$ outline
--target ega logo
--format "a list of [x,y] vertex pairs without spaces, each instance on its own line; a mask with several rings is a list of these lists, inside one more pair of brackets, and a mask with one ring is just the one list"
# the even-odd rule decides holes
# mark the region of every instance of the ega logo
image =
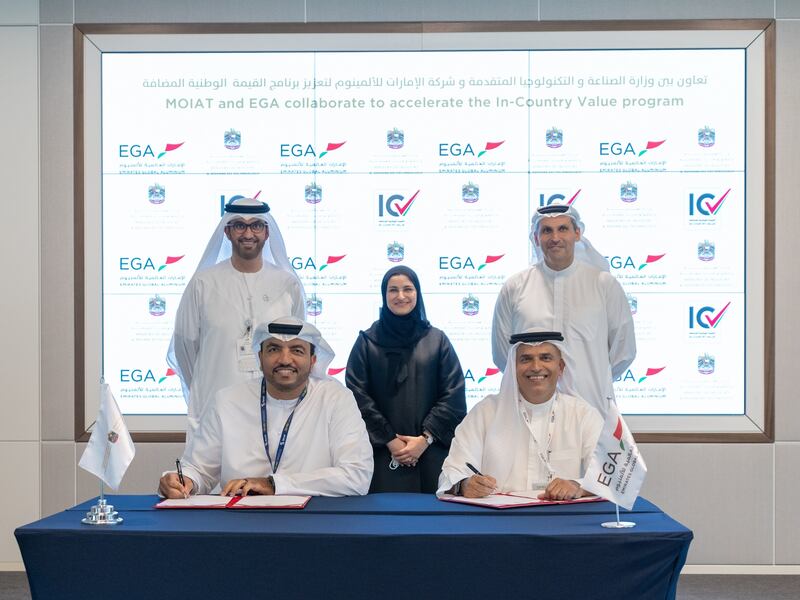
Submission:
[[[469,156],[476,157],[476,153],[471,143],[445,142],[438,145],[439,157],[456,157]],[[488,152],[501,146],[505,140],[497,142],[486,142],[484,148],[477,153],[477,157],[479,158]]]
[[312,156],[316,158],[321,158],[330,152],[337,150],[344,145],[346,141],[335,143],[327,142],[326,149],[318,154],[316,150],[312,144],[301,144],[297,143],[291,144],[280,144],[280,155],[282,158],[297,157],[303,157]]
[[496,262],[503,258],[504,254],[499,255],[487,255],[484,262],[468,256],[467,257],[455,256],[439,256],[439,270],[463,270],[468,269],[480,271],[488,265]]
[[166,268],[169,265],[176,263],[182,259],[185,255],[179,256],[168,256],[163,264],[156,268],[153,258],[147,257],[120,257],[119,262],[119,271],[136,271],[153,270],[159,272]]
[[157,156],[149,143],[144,145],[138,144],[119,144],[118,153],[119,158],[137,158],[150,157],[159,159],[169,152],[176,150],[182,146],[184,142],[179,143],[167,143],[164,148]]
[[636,157],[640,157],[650,150],[656,149],[667,141],[665,140],[659,141],[648,141],[644,149],[637,152],[631,142],[600,142],[599,149],[600,156],[623,156],[632,155]]

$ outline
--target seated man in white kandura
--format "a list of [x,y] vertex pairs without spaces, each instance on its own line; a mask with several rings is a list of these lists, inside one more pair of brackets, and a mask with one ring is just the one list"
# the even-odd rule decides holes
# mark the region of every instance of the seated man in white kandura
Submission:
[[187,447],[182,460],[184,485],[175,472],[165,473],[160,479],[159,493],[167,498],[182,498],[195,493],[208,494],[219,482],[223,495],[246,494],[280,494],[334,496],[363,495],[367,493],[373,471],[372,448],[357,404],[351,391],[326,373],[334,353],[313,325],[293,317],[285,317],[256,328],[253,340],[254,349],[259,355],[263,378],[250,380],[220,390],[202,417],[196,434]]
[[[472,409],[458,427],[439,480],[438,494],[450,493],[475,498],[498,492],[545,490],[539,498],[553,500],[566,500],[588,495],[579,485],[603,426],[603,420],[598,411],[581,398],[556,388],[565,367],[570,368],[561,333],[532,328],[525,333],[511,336],[507,367],[502,380],[499,393],[487,396]],[[474,467],[480,474],[475,474],[468,465]]]

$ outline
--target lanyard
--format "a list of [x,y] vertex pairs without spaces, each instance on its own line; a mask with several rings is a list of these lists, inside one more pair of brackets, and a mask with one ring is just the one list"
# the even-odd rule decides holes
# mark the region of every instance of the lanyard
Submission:
[[552,480],[555,475],[555,472],[549,463],[550,447],[554,431],[556,410],[558,399],[557,392],[553,399],[553,403],[548,421],[547,443],[543,448],[537,439],[535,432],[527,411],[522,404],[522,400],[518,399],[520,411],[533,440],[539,458],[548,472],[548,480]]
[[270,455],[268,434],[267,417],[267,402],[266,381],[262,377],[261,396],[260,406],[261,410],[262,434],[265,449],[273,474],[277,472],[281,460],[289,430],[294,415],[297,408],[307,394],[307,386],[301,393],[290,415],[286,421],[281,434],[278,447],[276,452],[274,464]]
[[243,281],[247,292],[247,300],[249,312],[249,316],[245,322],[246,329],[245,336],[251,339],[253,328],[253,324],[255,319],[252,298],[252,293],[249,286],[246,274],[242,272]]

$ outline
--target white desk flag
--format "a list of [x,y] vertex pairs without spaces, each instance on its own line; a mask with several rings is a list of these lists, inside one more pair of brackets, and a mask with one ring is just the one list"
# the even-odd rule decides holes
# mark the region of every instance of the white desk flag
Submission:
[[604,425],[581,485],[583,489],[605,498],[630,510],[637,498],[647,472],[646,466],[632,435],[620,413],[615,402],[611,400]]
[[95,426],[87,446],[79,462],[79,466],[99,478],[114,490],[118,489],[125,472],[135,456],[135,448],[130,435],[119,408],[108,385],[102,382],[101,387],[101,398],[99,411]]

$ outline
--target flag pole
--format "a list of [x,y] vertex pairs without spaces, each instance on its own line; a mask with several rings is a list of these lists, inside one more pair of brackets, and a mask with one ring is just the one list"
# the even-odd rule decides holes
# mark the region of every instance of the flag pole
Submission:
[[636,526],[636,523],[631,521],[620,521],[619,512],[619,505],[614,502],[616,511],[616,521],[603,522],[601,526],[605,528],[619,529],[626,528],[631,528]]
[[[83,461],[98,432],[97,427],[101,426],[102,421],[99,416],[103,414],[104,391],[107,387],[102,377],[100,383],[101,391],[101,404],[100,413],[94,423],[95,428],[79,465],[98,477],[100,493],[97,504],[91,506],[85,517],[80,521],[84,524],[93,525],[116,525],[123,522],[123,518],[119,516],[113,505],[107,504],[104,492],[104,477],[106,477],[111,453],[111,445],[117,441],[111,439],[111,435],[105,432],[101,443],[105,445],[105,451],[99,466],[99,471],[85,467]],[[112,431],[113,435],[118,435]]]

